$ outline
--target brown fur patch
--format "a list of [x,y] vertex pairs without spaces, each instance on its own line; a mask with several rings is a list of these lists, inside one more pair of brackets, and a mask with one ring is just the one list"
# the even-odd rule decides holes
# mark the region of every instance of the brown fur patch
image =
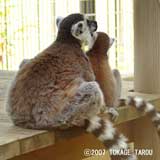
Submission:
[[[14,123],[17,125],[23,124],[23,127],[32,128],[46,128],[46,126],[53,128],[54,124],[52,119],[60,112],[62,111],[69,101],[74,95],[75,91],[78,87],[81,81],[94,81],[95,79],[93,71],[90,63],[78,44],[70,44],[60,43],[56,42],[32,59],[19,70],[13,82],[9,92],[8,99],[8,109],[12,118]],[[42,125],[42,116],[44,120]],[[41,123],[37,127],[37,123]],[[38,119],[36,114],[40,117]],[[36,120],[40,122],[35,122]]]
[[106,105],[109,107],[118,106],[118,98],[116,84],[115,78],[113,75],[111,68],[109,64],[108,57],[107,53],[110,47],[109,45],[109,41],[110,39],[108,35],[104,33],[100,32],[98,32],[98,37],[93,47],[87,54],[91,62],[93,70],[95,74],[96,78],[96,80],[99,84],[103,92],[105,100]]

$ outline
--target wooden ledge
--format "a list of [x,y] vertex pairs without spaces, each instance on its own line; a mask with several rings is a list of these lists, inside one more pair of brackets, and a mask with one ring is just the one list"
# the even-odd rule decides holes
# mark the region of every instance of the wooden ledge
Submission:
[[[85,135],[83,129],[79,128],[74,128],[69,130],[63,131],[46,131],[25,129],[14,126],[7,115],[4,108],[4,102],[6,97],[4,96],[7,89],[6,89],[15,73],[13,72],[6,72],[2,71],[4,72],[0,72],[0,160],[2,160],[12,158],[16,156],[43,148],[54,144],[60,141],[66,140],[66,139],[70,138],[77,137],[83,133]],[[133,82],[131,81],[125,81],[124,80],[123,85],[122,97],[125,98],[129,95],[134,96],[140,96],[146,100],[149,101],[155,105],[160,111],[160,95],[142,94],[133,92],[129,93],[128,90],[133,89]],[[140,117],[144,115],[138,112],[132,107],[127,107],[125,106],[123,107],[118,108],[119,115],[120,115],[115,123],[115,125],[139,118]]]
[[50,145],[54,144],[55,140],[54,137],[54,132],[43,131],[37,130],[24,129],[19,127],[14,126],[11,122],[9,118],[6,114],[2,114],[1,112],[0,117],[0,160],[8,159],[34,150],[49,146]]

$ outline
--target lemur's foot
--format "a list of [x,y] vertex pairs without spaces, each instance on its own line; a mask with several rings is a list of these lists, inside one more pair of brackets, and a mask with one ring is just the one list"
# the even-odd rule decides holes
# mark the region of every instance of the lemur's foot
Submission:
[[116,108],[112,107],[109,107],[108,110],[105,111],[106,114],[107,112],[110,116],[112,121],[116,121],[119,115],[118,110],[117,112]]

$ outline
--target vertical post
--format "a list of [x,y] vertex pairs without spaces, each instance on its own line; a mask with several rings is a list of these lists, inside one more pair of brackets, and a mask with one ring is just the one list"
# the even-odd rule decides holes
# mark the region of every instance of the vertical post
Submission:
[[135,78],[134,80],[135,90],[139,92],[152,93],[160,93],[160,4],[159,0],[134,0],[134,37],[135,47],[134,45],[135,51],[135,63],[134,67],[135,71]]

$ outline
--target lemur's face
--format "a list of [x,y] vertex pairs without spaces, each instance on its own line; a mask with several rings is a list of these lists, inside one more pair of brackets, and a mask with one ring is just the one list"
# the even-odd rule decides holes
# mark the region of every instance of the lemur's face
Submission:
[[[97,22],[92,20],[86,19],[88,18],[83,15],[79,14],[82,18],[80,20],[76,20],[72,21],[72,24],[70,26],[70,32],[73,37],[79,40],[83,43],[87,43],[89,47],[89,49],[92,48],[93,45],[97,37],[97,32],[96,34],[97,26]],[[61,19],[59,19],[61,18],[57,19],[57,24],[58,28],[61,28],[62,23],[64,25],[62,17]],[[70,17],[71,19],[74,15],[71,17],[70,15]],[[67,18],[66,16],[65,21]],[[74,16],[77,16],[78,14],[76,15]]]
[[97,29],[97,22],[95,21],[88,20],[88,19],[84,17],[84,20],[82,21],[77,22],[76,24],[72,25],[71,32],[74,37],[78,39],[82,42],[84,42],[88,43],[89,48],[93,48],[92,47],[97,37],[97,33],[95,32]]

